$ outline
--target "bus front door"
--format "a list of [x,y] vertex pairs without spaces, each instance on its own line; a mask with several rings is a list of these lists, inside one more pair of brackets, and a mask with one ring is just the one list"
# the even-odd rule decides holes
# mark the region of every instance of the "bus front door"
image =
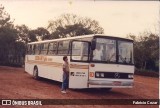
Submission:
[[71,52],[70,63],[70,67],[69,84],[69,88],[88,88],[88,78],[89,64],[88,60],[89,56],[89,47],[90,43],[86,41],[83,41],[75,40],[71,42]]

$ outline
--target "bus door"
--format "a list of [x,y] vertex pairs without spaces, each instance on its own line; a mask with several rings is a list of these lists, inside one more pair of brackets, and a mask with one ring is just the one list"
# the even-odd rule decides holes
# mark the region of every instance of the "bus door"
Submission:
[[75,40],[71,42],[71,49],[70,66],[69,83],[69,88],[88,88],[88,79],[89,63],[89,52],[90,42],[78,40]]

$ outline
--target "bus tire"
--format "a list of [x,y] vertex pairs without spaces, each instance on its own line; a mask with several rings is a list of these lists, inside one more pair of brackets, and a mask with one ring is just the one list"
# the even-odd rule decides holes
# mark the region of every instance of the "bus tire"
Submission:
[[111,91],[112,88],[100,88],[103,90],[108,92]]
[[38,69],[36,65],[33,70],[33,78],[37,80],[39,79],[38,73]]

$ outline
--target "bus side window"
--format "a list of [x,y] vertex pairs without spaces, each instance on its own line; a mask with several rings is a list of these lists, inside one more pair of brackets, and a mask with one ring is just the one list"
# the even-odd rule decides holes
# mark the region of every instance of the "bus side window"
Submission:
[[72,47],[72,55],[71,53],[72,57],[72,60],[83,61],[88,61],[89,49],[89,43],[88,42],[74,41],[73,40]]
[[34,47],[34,54],[38,54],[36,55],[40,54],[41,44],[35,44]]
[[48,43],[44,43],[40,45],[40,54],[45,55],[47,54],[48,47]]
[[57,51],[57,42],[51,42],[50,44],[49,42],[48,55],[56,55]]
[[32,50],[31,54],[34,55],[35,53],[36,45],[34,45],[36,44],[32,45]]
[[30,52],[31,50],[30,54],[33,55],[34,55],[35,51],[35,45],[31,45],[31,49]]
[[28,45],[27,48],[27,52],[25,53],[30,54],[31,54],[32,49],[32,45]]
[[58,55],[67,55],[69,50],[69,41],[60,41],[58,45]]

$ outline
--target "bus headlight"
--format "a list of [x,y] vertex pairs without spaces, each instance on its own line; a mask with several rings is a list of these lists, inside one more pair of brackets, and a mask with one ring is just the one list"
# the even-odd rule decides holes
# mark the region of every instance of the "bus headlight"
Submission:
[[128,77],[129,78],[133,78],[133,74],[129,74]]
[[104,73],[100,73],[100,76],[103,77],[104,77]]
[[101,75],[98,73],[96,73],[96,77],[99,77]]

